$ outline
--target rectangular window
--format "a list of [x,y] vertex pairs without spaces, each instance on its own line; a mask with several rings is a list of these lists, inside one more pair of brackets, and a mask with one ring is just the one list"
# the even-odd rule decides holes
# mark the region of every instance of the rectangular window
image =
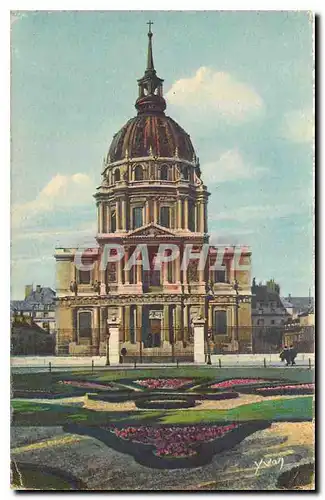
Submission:
[[160,212],[160,224],[161,226],[169,228],[170,226],[170,208],[168,207],[161,207]]
[[225,311],[215,311],[214,320],[215,318],[214,324],[214,328],[215,334],[220,335],[226,335],[227,333],[227,312]]
[[91,338],[92,330],[92,321],[91,312],[86,311],[84,312],[80,312],[79,315],[79,337],[86,338]]
[[91,280],[91,274],[89,270],[79,270],[79,284],[90,284]]
[[113,211],[111,213],[111,221],[110,219],[111,231],[109,232],[113,233],[116,232],[116,213],[117,212]]
[[218,283],[225,283],[226,281],[226,271],[224,270],[217,270],[215,274],[217,284]]
[[107,267],[107,279],[108,285],[111,283],[115,283],[117,280],[116,263],[114,262],[108,262]]
[[195,208],[193,204],[194,203],[189,203],[189,210],[188,223],[188,227],[190,231],[195,232],[195,215],[194,210],[195,212]]
[[141,207],[136,207],[134,208],[133,209],[133,229],[139,228],[143,226],[143,208]]

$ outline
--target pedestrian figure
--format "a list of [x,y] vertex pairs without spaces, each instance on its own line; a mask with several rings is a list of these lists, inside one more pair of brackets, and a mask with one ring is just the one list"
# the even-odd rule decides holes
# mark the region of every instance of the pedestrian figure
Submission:
[[293,345],[291,345],[289,349],[289,363],[290,361],[292,366],[296,364],[295,361],[295,359],[297,355],[297,351]]
[[282,362],[285,361],[286,361],[286,366],[289,366],[290,360],[290,355],[289,350],[287,346],[284,346],[284,347],[280,354],[280,358]]

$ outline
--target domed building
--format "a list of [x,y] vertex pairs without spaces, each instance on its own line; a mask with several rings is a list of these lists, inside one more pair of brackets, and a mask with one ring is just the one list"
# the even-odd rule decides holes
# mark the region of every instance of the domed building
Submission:
[[[106,355],[110,324],[118,325],[118,338],[111,347],[116,355],[122,353],[126,359],[193,360],[194,333],[193,322],[196,318],[205,318],[205,339],[206,349],[238,350],[241,341],[249,351],[251,343],[250,297],[249,271],[233,270],[234,249],[222,249],[223,255],[219,267],[215,266],[218,250],[208,246],[207,207],[209,194],[201,176],[200,164],[190,137],[181,126],[165,114],[166,102],[163,96],[163,80],[158,77],[154,66],[152,46],[152,32],[149,28],[147,66],[143,77],[138,80],[138,97],[135,103],[137,115],[129,120],[114,136],[103,163],[101,184],[94,195],[98,211],[97,246],[83,252],[80,258],[78,249],[56,249],[57,273],[57,298],[58,354],[91,355]],[[201,269],[198,264],[202,249],[207,249],[206,265]],[[250,267],[250,251],[246,250],[240,257]]]

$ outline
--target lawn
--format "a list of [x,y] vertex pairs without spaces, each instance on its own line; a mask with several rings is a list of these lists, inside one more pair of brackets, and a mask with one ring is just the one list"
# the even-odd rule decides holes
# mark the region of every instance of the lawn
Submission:
[[70,423],[86,425],[105,425],[109,423],[122,424],[139,424],[148,423],[156,425],[175,424],[189,424],[240,421],[245,422],[255,420],[286,421],[304,421],[313,419],[313,397],[306,396],[288,399],[280,399],[263,401],[259,403],[246,404],[238,407],[224,410],[193,410],[161,411],[157,410],[129,412],[97,412],[93,410],[71,406],[66,406],[28,401],[13,400],[12,404],[14,412],[12,422],[14,426],[56,426],[65,425]]
[[185,366],[185,367],[145,369],[109,370],[99,370],[92,373],[91,370],[83,371],[60,372],[48,373],[12,374],[12,387],[14,391],[35,390],[45,391],[44,397],[46,397],[46,392],[54,394],[80,394],[80,390],[57,383],[62,380],[84,380],[102,382],[117,381],[120,379],[128,379],[132,381],[140,378],[179,377],[191,378],[199,383],[202,382],[217,381],[232,378],[265,378],[276,379],[291,382],[310,383],[314,381],[314,371],[301,368],[254,368],[227,368],[205,367]]

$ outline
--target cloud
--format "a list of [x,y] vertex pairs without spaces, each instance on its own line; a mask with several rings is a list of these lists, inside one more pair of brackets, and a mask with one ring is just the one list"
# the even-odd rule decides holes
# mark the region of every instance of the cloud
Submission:
[[238,80],[228,73],[224,72],[217,72],[208,67],[200,67],[193,77],[181,79],[175,82],[165,96],[171,104],[182,108],[193,109],[201,113],[212,112],[217,116],[231,122],[240,123],[251,119],[260,114],[264,106],[262,99],[254,89]]
[[41,190],[35,200],[22,204],[17,204],[12,207],[12,228],[19,227],[25,224],[31,219],[40,213],[49,212],[59,209],[75,206],[79,206],[91,203],[92,199],[92,194],[95,189],[95,184],[87,174],[77,173],[70,176],[58,174],[52,178],[48,184]]
[[281,218],[285,218],[294,214],[300,213],[305,208],[300,205],[289,205],[284,204],[280,205],[275,204],[273,205],[255,205],[239,207],[233,210],[225,211],[217,213],[209,217],[209,221],[218,220],[234,220],[241,223],[260,219],[267,220]]
[[255,167],[245,163],[240,153],[235,149],[223,152],[216,162],[210,162],[202,165],[202,170],[203,178],[206,178],[210,184],[220,182],[235,181],[241,179],[247,179],[264,174],[269,170],[262,167]]
[[314,141],[315,132],[314,125],[314,114],[312,109],[303,109],[291,111],[285,114],[283,120],[280,130],[281,136],[292,142],[297,143],[310,143]]

